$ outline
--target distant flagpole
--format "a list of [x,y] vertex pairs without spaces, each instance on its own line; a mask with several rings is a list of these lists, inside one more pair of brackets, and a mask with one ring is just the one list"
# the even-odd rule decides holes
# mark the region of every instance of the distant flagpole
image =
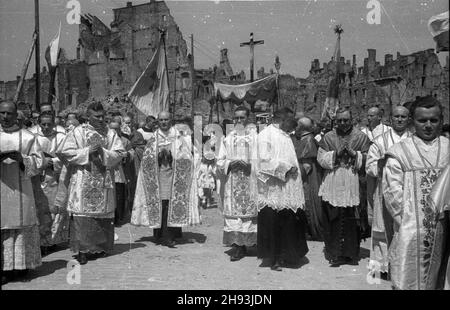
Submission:
[[35,75],[36,73],[35,80],[35,108],[38,112],[40,109],[40,44],[39,11],[39,0],[35,0],[34,2],[35,14],[35,36],[36,34],[35,43]]
[[52,100],[56,93],[55,84],[55,80],[59,51],[59,45],[61,29],[61,23],[60,21],[59,29],[57,34],[50,43],[46,50],[45,56],[49,70],[50,78],[48,97],[48,104],[52,104]]

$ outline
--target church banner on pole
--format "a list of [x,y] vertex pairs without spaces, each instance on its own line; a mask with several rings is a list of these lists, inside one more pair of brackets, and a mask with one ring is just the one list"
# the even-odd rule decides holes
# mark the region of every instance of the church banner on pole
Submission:
[[147,116],[151,115],[155,117],[162,111],[168,111],[169,105],[169,94],[168,77],[166,67],[163,39],[161,37],[160,43],[157,49],[148,65],[131,89],[128,95],[129,98],[140,114]]

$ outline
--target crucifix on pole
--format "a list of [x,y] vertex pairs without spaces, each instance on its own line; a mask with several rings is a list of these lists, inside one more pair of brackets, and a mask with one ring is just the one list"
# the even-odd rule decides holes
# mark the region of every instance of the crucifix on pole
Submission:
[[262,40],[254,41],[253,37],[253,33],[250,33],[250,40],[249,42],[245,42],[240,44],[240,47],[246,46],[250,46],[250,81],[253,82],[254,80],[254,46],[257,45],[264,44],[264,40]]

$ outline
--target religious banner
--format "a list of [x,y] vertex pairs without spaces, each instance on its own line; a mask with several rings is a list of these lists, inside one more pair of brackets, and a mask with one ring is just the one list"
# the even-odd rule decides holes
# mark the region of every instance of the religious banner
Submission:
[[328,117],[334,119],[336,112],[339,107],[339,95],[340,73],[340,57],[341,59],[340,42],[341,34],[343,31],[340,25],[337,25],[334,30],[338,36],[336,44],[332,63],[331,70],[333,70],[331,78],[328,85],[327,91],[327,95],[322,112],[322,118]]
[[138,111],[146,116],[151,115],[155,117],[162,111],[168,111],[169,99],[169,90],[164,48],[163,37],[161,37],[159,45],[151,60],[144,71],[133,86],[128,95],[131,101]]
[[47,102],[51,104],[56,93],[55,85],[56,73],[57,64],[60,48],[59,48],[61,28],[61,21],[60,23],[58,33],[50,43],[46,50],[45,54],[45,58],[47,62],[49,70],[50,76],[49,93]]

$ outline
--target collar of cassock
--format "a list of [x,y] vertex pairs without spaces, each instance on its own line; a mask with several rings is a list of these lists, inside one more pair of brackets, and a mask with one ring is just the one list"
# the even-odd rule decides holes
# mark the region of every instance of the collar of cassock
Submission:
[[313,135],[313,133],[311,132],[305,131],[307,132],[305,132],[301,134],[301,138],[302,138],[309,135]]
[[21,129],[19,125],[18,124],[14,124],[13,126],[5,128],[1,126],[0,127],[0,131],[7,133],[10,133],[18,131]]
[[144,126],[145,127],[140,128],[145,132],[153,132],[153,130]]

